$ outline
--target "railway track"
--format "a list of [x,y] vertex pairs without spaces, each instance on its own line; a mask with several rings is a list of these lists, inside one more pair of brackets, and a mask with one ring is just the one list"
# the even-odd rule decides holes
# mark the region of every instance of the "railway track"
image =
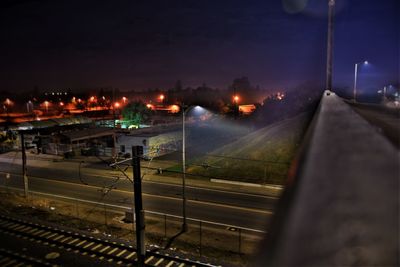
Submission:
[[[99,238],[92,236],[74,232],[43,224],[31,222],[23,219],[0,215],[0,232],[5,234],[12,235],[18,238],[26,239],[32,242],[36,242],[48,246],[56,246],[67,251],[72,251],[86,256],[93,257],[116,264],[126,266],[135,266],[137,263],[137,256],[135,248],[126,244]],[[176,267],[185,267],[189,266],[202,267],[211,267],[216,265],[194,261],[176,256],[157,252],[146,251],[145,266]],[[17,265],[20,263],[28,263],[23,266],[31,264],[37,266],[32,258],[23,257],[19,254],[2,249],[0,251],[0,262],[2,257],[17,261]]]
[[47,262],[28,256],[24,254],[5,249],[1,248],[0,249],[0,266],[6,267],[8,266],[20,267],[38,266],[49,267],[53,267],[55,266]]

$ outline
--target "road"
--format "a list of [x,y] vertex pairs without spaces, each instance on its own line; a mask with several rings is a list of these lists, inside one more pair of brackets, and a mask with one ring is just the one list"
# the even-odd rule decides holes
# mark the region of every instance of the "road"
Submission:
[[[42,161],[39,166],[33,166],[28,164],[29,184],[30,189],[39,192],[47,193],[94,201],[104,201],[109,204],[128,205],[133,201],[132,185],[120,172],[93,168],[82,164],[79,177],[78,163]],[[254,229],[263,230],[266,223],[272,214],[272,210],[277,198],[261,195],[226,191],[189,186],[187,190],[188,203],[187,212],[188,217]],[[144,199],[144,206],[146,210],[177,215],[181,215],[181,186],[172,184],[144,181],[143,185]],[[18,159],[7,162],[0,162],[0,185],[14,186],[22,188],[21,166]],[[108,186],[112,186],[113,190],[102,199],[103,189]],[[6,173],[12,173],[10,179],[6,179]]]
[[355,111],[370,123],[378,128],[399,150],[400,148],[400,110],[385,108],[382,106],[377,105],[353,103],[349,102],[349,103]]

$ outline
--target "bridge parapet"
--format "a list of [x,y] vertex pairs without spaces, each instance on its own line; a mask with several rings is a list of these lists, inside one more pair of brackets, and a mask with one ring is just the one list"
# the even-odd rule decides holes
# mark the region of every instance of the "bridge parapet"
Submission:
[[332,92],[326,91],[323,95],[318,109],[308,132],[302,152],[299,156],[295,173],[284,194],[270,229],[269,234],[256,266],[399,266],[399,205],[400,201],[399,178],[399,151],[371,125],[352,110],[350,106]]

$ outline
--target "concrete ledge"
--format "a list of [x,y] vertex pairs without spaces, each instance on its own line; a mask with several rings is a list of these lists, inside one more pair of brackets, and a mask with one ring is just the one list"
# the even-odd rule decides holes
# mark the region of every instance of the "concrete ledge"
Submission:
[[357,114],[340,98],[333,93],[324,92],[319,109],[315,116],[310,142],[306,145],[307,151],[297,174],[297,184],[291,197],[290,205],[281,220],[279,232],[270,251],[264,251],[267,255],[267,260],[256,263],[268,266],[399,266],[399,176],[399,151],[383,136],[379,133],[366,121]]

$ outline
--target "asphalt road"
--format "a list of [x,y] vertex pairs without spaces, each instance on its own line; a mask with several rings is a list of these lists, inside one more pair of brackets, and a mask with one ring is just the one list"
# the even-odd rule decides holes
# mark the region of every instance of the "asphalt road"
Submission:
[[389,109],[379,105],[375,105],[354,103],[349,103],[355,111],[370,123],[378,128],[399,150],[400,148],[400,110]]
[[[133,202],[132,184],[120,172],[109,170],[86,168],[83,163],[80,173],[76,163],[42,161],[40,166],[28,166],[29,182],[30,189],[34,191],[83,199],[93,201],[103,201],[110,204],[129,206]],[[188,200],[187,215],[191,218],[262,230],[270,217],[277,198],[260,195],[194,187],[187,187],[187,196]],[[144,181],[143,185],[144,201],[145,210],[181,216],[181,187],[177,185]],[[10,162],[0,162],[0,185],[13,186],[22,188],[21,166],[17,159]],[[113,189],[103,198],[104,188],[112,185]],[[10,178],[6,179],[6,173],[12,173]]]

